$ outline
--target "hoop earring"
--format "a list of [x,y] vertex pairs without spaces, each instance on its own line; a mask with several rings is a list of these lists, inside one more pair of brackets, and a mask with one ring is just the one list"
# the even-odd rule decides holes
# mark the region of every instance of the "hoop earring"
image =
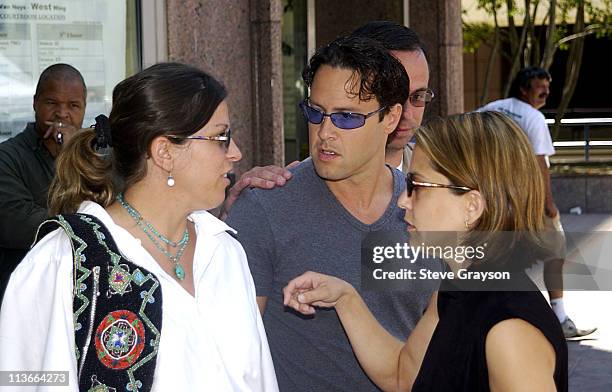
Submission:
[[169,173],[167,179],[167,183],[168,187],[173,187],[175,185],[175,181],[171,173]]

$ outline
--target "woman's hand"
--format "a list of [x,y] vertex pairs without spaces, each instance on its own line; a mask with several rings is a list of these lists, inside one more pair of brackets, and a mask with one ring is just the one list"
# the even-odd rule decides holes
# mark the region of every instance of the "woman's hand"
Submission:
[[329,308],[334,307],[360,364],[370,379],[383,390],[397,391],[398,382],[398,368],[400,355],[404,343],[387,332],[376,320],[355,288],[347,282],[335,277],[314,272],[307,272],[289,282],[283,290],[284,304],[305,315],[311,315],[315,313],[315,307]]
[[350,295],[355,293],[355,289],[348,283],[338,278],[331,276],[309,271],[291,280],[283,290],[284,298],[284,305],[290,307],[303,314],[310,315],[315,313],[315,307],[323,307],[328,308],[337,306]]

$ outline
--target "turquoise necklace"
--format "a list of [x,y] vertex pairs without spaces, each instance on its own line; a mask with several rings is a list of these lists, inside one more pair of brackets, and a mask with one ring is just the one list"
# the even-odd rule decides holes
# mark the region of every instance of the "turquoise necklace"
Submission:
[[[119,203],[136,222],[136,223],[143,231],[159,251],[161,251],[174,265],[174,273],[177,278],[182,281],[185,277],[185,272],[180,263],[180,259],[184,252],[189,242],[189,232],[187,227],[180,241],[176,242],[172,241],[168,238],[160,233],[147,221],[143,218],[141,214],[124,199],[124,196],[121,192],[116,198]],[[158,240],[160,240],[166,244],[174,248],[179,247],[175,255],[173,255],[167,251]]]

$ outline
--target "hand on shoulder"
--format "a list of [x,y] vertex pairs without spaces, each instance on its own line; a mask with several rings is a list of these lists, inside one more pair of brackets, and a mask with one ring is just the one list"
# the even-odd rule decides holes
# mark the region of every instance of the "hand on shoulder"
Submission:
[[238,198],[243,190],[248,187],[266,189],[272,189],[278,186],[284,186],[288,180],[292,179],[292,173],[288,170],[300,164],[300,161],[294,161],[286,166],[285,168],[272,165],[261,167],[257,166],[243,174],[237,182],[231,188],[224,203],[219,219],[225,220],[229,211],[234,203]]

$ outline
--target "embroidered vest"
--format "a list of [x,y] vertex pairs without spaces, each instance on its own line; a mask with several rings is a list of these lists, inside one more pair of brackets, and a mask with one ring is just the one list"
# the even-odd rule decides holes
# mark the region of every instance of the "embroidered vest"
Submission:
[[107,228],[96,217],[85,214],[58,215],[40,225],[37,235],[38,239],[61,226],[71,240],[73,252],[73,312],[75,335],[75,352],[78,369],[79,390],[95,392],[110,391],[150,391],[153,381],[162,325],[162,294],[159,281],[153,274],[129,261],[122,256]]

